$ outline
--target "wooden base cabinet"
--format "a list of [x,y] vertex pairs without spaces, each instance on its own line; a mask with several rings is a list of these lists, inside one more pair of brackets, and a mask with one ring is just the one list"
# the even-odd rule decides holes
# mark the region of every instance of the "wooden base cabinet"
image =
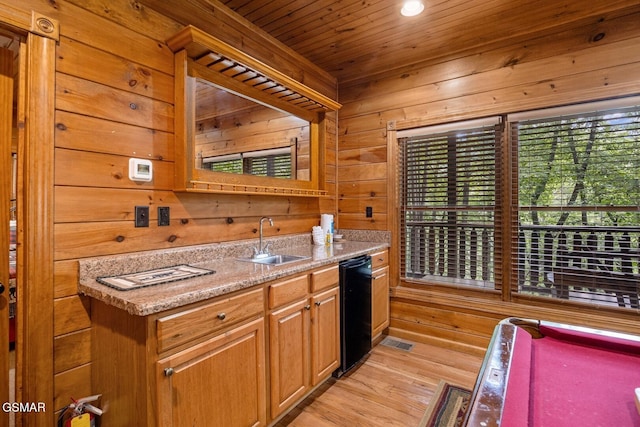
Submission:
[[388,251],[386,250],[371,255],[372,263],[372,340],[375,340],[389,325],[389,296]]
[[240,326],[193,347],[164,359],[158,362],[158,398],[161,426],[262,426],[266,424],[265,395],[264,346],[264,319],[260,318],[245,325]]
[[308,301],[304,299],[272,312],[269,316],[270,360],[270,385],[271,407],[271,418],[275,418],[306,394],[309,385],[310,373],[310,367],[308,363],[310,348],[310,343],[308,338],[310,318],[310,308]]
[[267,424],[267,395],[266,376],[264,291],[263,286],[144,317],[130,315],[124,311],[97,301],[92,304],[92,383],[94,391],[103,395],[101,403],[106,410],[101,419],[102,425],[112,427],[224,426],[234,427],[263,426]]
[[334,266],[268,285],[269,319],[270,411],[271,420],[275,419],[306,395],[313,387],[328,378],[334,370],[339,367],[340,348],[339,331],[339,282],[338,266]]
[[312,370],[311,385],[315,386],[323,381],[327,378],[339,367],[340,361],[340,321],[339,288],[336,287],[329,290],[313,296],[311,310],[311,360]]
[[268,426],[331,375],[340,365],[340,304],[338,264],[329,266],[228,295],[147,316],[135,316],[99,301],[92,302],[92,386],[96,394],[102,394],[102,404],[107,410],[101,418],[102,425],[113,427],[223,426],[228,427]]

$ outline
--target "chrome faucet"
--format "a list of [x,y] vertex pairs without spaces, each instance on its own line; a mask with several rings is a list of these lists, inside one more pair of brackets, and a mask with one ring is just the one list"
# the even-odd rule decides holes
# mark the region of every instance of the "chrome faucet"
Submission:
[[273,226],[273,222],[272,218],[266,217],[262,217],[259,222],[259,244],[257,248],[254,248],[254,258],[262,258],[270,256],[268,250],[269,243],[264,246],[264,248],[262,244],[263,240],[263,222],[268,219],[270,226],[274,227]]

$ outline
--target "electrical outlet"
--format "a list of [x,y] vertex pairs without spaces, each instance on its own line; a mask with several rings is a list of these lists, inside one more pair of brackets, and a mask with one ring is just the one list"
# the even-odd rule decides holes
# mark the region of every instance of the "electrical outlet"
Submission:
[[149,206],[135,206],[135,227],[149,227]]
[[373,214],[373,208],[371,206],[367,206],[366,209],[366,217],[368,218],[372,218]]
[[158,207],[158,226],[169,226],[170,224],[170,207]]

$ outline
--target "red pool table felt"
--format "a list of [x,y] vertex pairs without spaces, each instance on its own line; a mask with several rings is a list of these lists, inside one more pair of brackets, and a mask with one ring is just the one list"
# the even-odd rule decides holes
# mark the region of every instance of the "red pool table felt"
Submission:
[[530,426],[568,427],[581,426],[640,426],[640,415],[636,409],[634,390],[640,386],[640,340],[621,338],[622,334],[611,334],[595,330],[566,328],[565,325],[548,323],[539,325],[540,338],[535,338],[528,332],[520,327],[516,328],[513,342],[506,347],[511,347],[500,425],[517,427]]

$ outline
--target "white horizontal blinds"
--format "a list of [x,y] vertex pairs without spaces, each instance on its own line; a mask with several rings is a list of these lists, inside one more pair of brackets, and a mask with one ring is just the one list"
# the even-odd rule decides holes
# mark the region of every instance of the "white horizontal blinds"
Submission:
[[415,130],[410,137],[399,138],[401,198],[400,212],[402,245],[401,266],[403,276],[408,278],[461,283],[477,286],[492,286],[493,274],[493,251],[496,192],[496,152],[500,133],[496,121],[491,125],[476,127],[465,127],[464,123],[452,128],[442,130],[425,128],[420,136]]
[[514,262],[518,272],[518,285],[521,292],[600,304],[606,304],[638,308],[639,273],[640,199],[640,108],[636,106],[596,111],[585,106],[583,112],[511,122],[511,139],[518,142],[518,244],[512,250]]

